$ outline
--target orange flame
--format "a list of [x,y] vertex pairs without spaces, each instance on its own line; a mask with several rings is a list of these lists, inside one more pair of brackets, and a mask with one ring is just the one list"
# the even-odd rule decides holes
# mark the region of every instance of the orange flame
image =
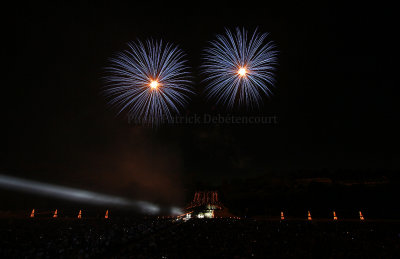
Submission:
[[312,219],[310,211],[308,211],[308,220],[311,221]]
[[359,216],[361,221],[364,221],[365,220],[363,214],[362,216],[362,212],[360,210],[359,212]]

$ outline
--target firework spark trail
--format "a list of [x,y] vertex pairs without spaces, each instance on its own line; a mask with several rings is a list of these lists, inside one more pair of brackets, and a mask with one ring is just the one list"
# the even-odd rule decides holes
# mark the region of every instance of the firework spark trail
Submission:
[[148,40],[144,43],[139,41],[128,44],[128,49],[119,53],[114,57],[110,59],[110,65],[105,69],[108,75],[105,78],[106,86],[104,92],[109,99],[109,105],[119,108],[118,114],[124,111],[127,112],[130,120],[145,124],[156,125],[164,121],[170,120],[173,114],[179,114],[180,109],[184,107],[187,103],[189,94],[193,93],[190,84],[188,69],[185,63],[184,54],[178,47],[168,43],[164,44],[161,40],[159,41]]
[[271,88],[275,83],[274,73],[276,69],[278,52],[275,45],[272,41],[265,41],[269,33],[258,33],[256,29],[249,39],[248,34],[245,29],[236,28],[236,34],[227,29],[225,35],[217,35],[217,39],[209,43],[211,46],[205,49],[203,59],[202,72],[206,77],[204,81],[208,83],[205,91],[208,98],[214,100],[230,109],[236,106],[259,106],[262,102],[262,92],[268,96],[272,95]]

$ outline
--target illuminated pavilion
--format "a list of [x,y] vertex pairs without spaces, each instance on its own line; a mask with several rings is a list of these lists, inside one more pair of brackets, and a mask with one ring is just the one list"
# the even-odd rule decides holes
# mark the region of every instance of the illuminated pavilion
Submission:
[[188,205],[185,209],[186,212],[185,215],[186,218],[206,218],[227,217],[233,217],[233,215],[228,212],[227,208],[225,208],[219,199],[218,192],[214,191],[199,191],[196,192],[192,201]]

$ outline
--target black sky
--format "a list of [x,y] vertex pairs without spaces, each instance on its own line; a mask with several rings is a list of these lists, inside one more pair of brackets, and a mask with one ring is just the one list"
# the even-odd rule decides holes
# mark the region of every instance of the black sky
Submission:
[[[186,184],[197,179],[206,179],[211,182],[233,177],[303,169],[399,169],[399,118],[396,108],[398,97],[397,78],[395,10],[389,7],[366,6],[304,5],[249,4],[245,7],[228,4],[224,5],[188,4],[179,6],[146,4],[114,4],[110,2],[99,3],[38,5],[34,4],[9,7],[3,20],[4,47],[2,48],[4,71],[1,108],[3,136],[1,148],[1,168],[4,173],[34,179],[87,188],[99,189],[136,196],[148,196],[155,192],[167,193],[175,201]],[[137,39],[160,38],[179,44],[187,54],[199,92],[184,113],[188,114],[221,113],[225,111],[206,102],[201,94],[202,85],[198,73],[202,48],[218,33],[237,26],[268,32],[280,49],[278,79],[274,97],[265,100],[265,105],[257,114],[278,116],[278,125],[186,125],[162,127],[156,130],[129,125],[125,117],[115,115],[115,111],[109,108],[100,93],[102,85],[102,69],[111,55],[125,48],[127,42]]]

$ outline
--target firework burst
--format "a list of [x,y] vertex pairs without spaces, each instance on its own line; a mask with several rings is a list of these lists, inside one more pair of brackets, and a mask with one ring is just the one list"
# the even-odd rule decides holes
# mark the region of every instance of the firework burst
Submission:
[[107,75],[105,78],[106,86],[104,90],[105,95],[108,97],[110,105],[118,109],[118,114],[124,111],[128,113],[129,120],[145,124],[155,125],[170,120],[174,114],[179,114],[180,110],[187,104],[189,94],[194,93],[191,89],[188,70],[183,52],[178,47],[168,43],[164,44],[161,40],[159,41],[148,40],[144,43],[140,41],[133,43],[128,43],[128,49],[117,54],[111,59],[109,66],[105,68]]
[[225,35],[216,35],[217,39],[211,42],[209,47],[205,49],[203,58],[202,73],[207,77],[204,81],[208,84],[205,90],[208,98],[214,100],[230,109],[236,106],[258,107],[262,102],[262,95],[264,94],[268,96],[272,95],[271,88],[275,82],[274,73],[276,69],[278,52],[274,43],[266,40],[268,33],[258,33],[256,29],[250,38],[245,29],[236,28],[236,33],[226,29]]

